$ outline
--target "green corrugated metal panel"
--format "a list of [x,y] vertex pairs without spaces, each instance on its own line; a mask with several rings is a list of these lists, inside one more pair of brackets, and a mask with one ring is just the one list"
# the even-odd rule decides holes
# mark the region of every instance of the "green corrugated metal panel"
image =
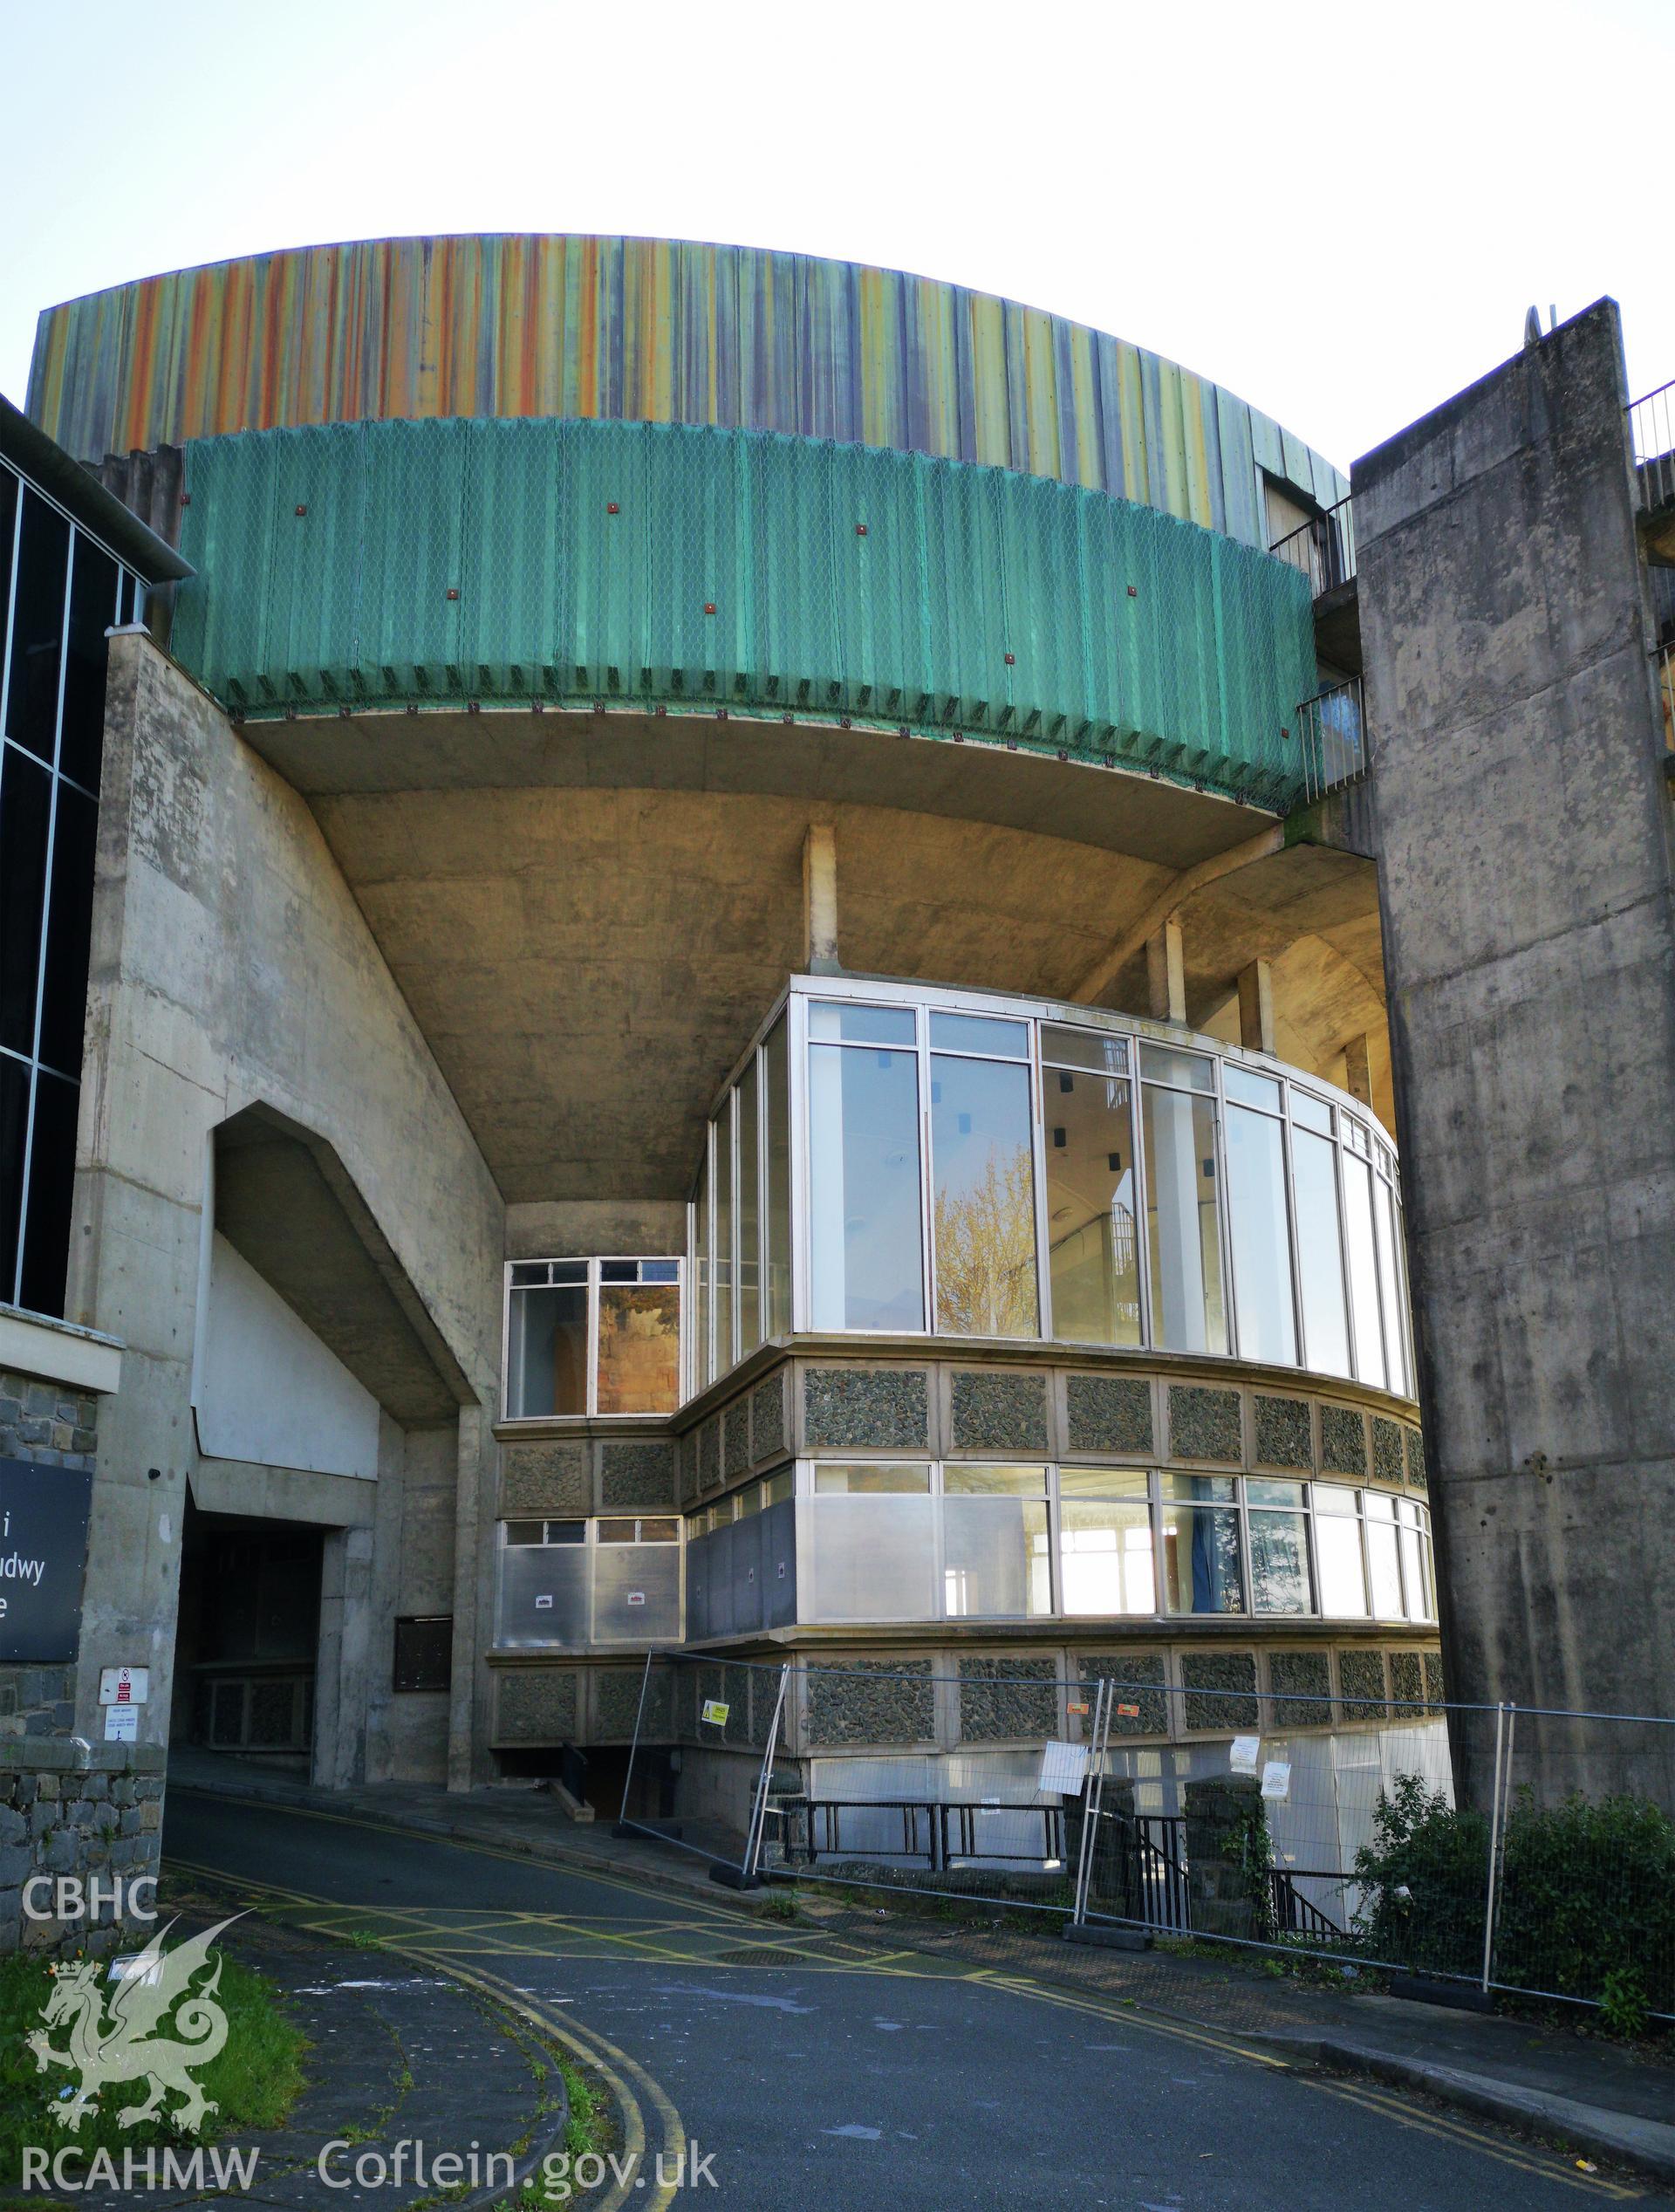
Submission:
[[1213,531],[1098,491],[915,454],[766,434],[571,421],[458,420],[357,424],[247,434],[188,444],[182,550],[199,573],[180,593],[171,642],[176,654],[220,698],[252,716],[416,702],[609,699],[855,719],[1145,765],[1266,806],[1288,805],[1300,784],[1291,712],[1314,686],[1313,626],[1307,580],[1296,569]]

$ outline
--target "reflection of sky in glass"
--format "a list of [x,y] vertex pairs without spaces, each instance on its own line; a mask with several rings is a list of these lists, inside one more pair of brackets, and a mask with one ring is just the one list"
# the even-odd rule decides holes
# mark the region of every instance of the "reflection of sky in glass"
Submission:
[[1339,1212],[1333,1147],[1326,1139],[1294,1128],[1292,1140],[1293,1175],[1296,1206],[1306,1364],[1318,1371],[1347,1376],[1350,1373],[1341,1250]]
[[810,1275],[815,1328],[914,1332],[924,1326],[920,1240],[920,1179],[917,1058],[910,1052],[815,1044],[810,1051]]
[[1227,1119],[1232,1257],[1241,1353],[1246,1358],[1295,1365],[1296,1353],[1282,1124],[1267,1115],[1231,1106]]

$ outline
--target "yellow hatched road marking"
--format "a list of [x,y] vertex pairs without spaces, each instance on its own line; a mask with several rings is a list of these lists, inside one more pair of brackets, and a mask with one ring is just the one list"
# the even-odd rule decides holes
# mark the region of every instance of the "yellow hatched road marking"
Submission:
[[[863,1945],[845,1943],[850,1958],[800,1951],[813,1970],[930,1980],[952,1978],[981,1983],[1042,2003],[1220,2051],[1299,2081],[1410,2128],[1477,2150],[1502,2163],[1583,2191],[1620,2200],[1642,2199],[1648,2192],[1597,2175],[1586,2174],[1564,2165],[1557,2155],[1521,2151],[1465,2121],[1425,2113],[1390,2092],[1305,2072],[1289,2058],[1199,2026],[1171,2018],[1138,2003],[1122,2003],[1037,1981],[1028,1976],[952,1962],[928,1971],[927,1955],[907,1948],[872,1954]],[[604,1952],[587,1951],[583,1957],[611,1956],[612,1949],[650,1963],[681,1966],[722,1963],[713,1955],[659,1951],[639,1938],[582,1928],[572,1915],[508,1912],[503,1921],[468,1931],[485,1935],[498,1924],[560,1932],[607,1946]],[[464,1980],[472,1971],[442,1962],[450,1955],[440,1948],[460,1931],[438,1923],[433,1908],[424,1926],[425,1907],[353,1907],[254,1880],[245,1886],[317,1911],[349,1915],[361,1922],[383,1912],[413,1916],[430,1947],[424,1950],[389,1941],[385,1947],[425,1959]],[[428,1838],[420,1831],[393,1830],[391,1824],[284,1806],[321,1820],[450,1843],[453,1846],[527,1866],[541,1863],[521,1854],[445,1838]],[[698,1905],[699,1920],[654,1922],[660,1932],[710,1935],[720,1928],[739,1936],[744,1915]],[[680,2124],[660,2086],[632,2060],[599,2037],[598,2044],[646,2082],[649,2093],[666,2105],[677,2129]],[[501,1939],[496,1951],[519,1956],[560,1956],[551,1947],[534,1942],[509,1943]],[[239,1880],[215,1870],[174,1859],[185,1870],[225,1883]],[[795,1941],[762,1934],[755,1938],[755,1948],[796,1948]],[[582,1877],[639,1894],[627,1881],[587,1870]],[[651,2212],[664,2212],[671,2191],[639,2201]],[[615,2196],[600,2212],[613,2212],[623,2198]],[[550,2031],[567,2040],[557,2022],[549,2022]],[[752,1947],[748,1936],[731,1947],[739,1950]],[[728,1970],[745,1962],[728,1959]]]
[[[502,1978],[479,1969],[468,1969],[417,1945],[380,1941],[380,1948],[435,1969],[488,1996],[590,2065],[605,2079],[619,2106],[623,2126],[622,2174],[597,2212],[619,2212],[631,2199],[646,2212],[667,2212],[676,2193],[685,2159],[687,2137],[678,2110],[660,2084],[645,2067],[595,2029],[556,2014]],[[248,1878],[230,1878],[216,1869],[175,1858],[170,1861],[186,1873],[246,1892],[270,1896],[297,1907],[335,1912],[348,1909],[297,1890]],[[629,2079],[641,2084],[658,2114],[663,2140],[659,2150],[663,2159],[674,2164],[676,2178],[660,2181],[647,2160],[644,2113]],[[647,2195],[632,2195],[650,2182]]]

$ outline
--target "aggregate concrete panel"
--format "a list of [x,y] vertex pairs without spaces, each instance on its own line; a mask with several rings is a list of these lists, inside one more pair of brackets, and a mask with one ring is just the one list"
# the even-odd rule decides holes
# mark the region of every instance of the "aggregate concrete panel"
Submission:
[[1072,1373],[1065,1379],[1066,1447],[1073,1453],[1111,1452],[1122,1455],[1150,1457],[1155,1449],[1152,1382],[1140,1378]]
[[959,1661],[959,1739],[967,1743],[1016,1740],[1039,1741],[1057,1736],[1060,1724],[1057,1661],[1049,1658],[963,1656]]
[[505,1517],[586,1516],[593,1509],[591,1448],[580,1441],[533,1441],[505,1443],[501,1449],[500,1511]]
[[934,1687],[931,1661],[895,1657],[880,1661],[810,1661],[805,1668],[806,1701],[804,1736],[810,1747],[930,1743],[935,1736]]
[[1314,1466],[1311,1408],[1308,1400],[1258,1393],[1255,1396],[1255,1463],[1261,1467],[1308,1471]]
[[[1099,1679],[1113,1682],[1114,1711],[1111,1724],[1112,1736],[1166,1736],[1172,1733],[1171,1715],[1172,1700],[1167,1693],[1167,1661],[1163,1653],[1126,1652],[1110,1654],[1082,1654],[1077,1661],[1079,1676],[1089,1702]],[[1081,1736],[1091,1737],[1093,1714],[1075,1717]]]
[[987,1453],[1010,1451],[1044,1456],[1049,1450],[1048,1378],[1043,1374],[954,1371],[950,1377],[950,1435],[952,1450]]
[[1202,1386],[1172,1384],[1167,1390],[1170,1455],[1174,1459],[1242,1464],[1244,1455],[1241,1398],[1236,1391],[1216,1389]]
[[673,1443],[654,1439],[633,1439],[617,1442],[606,1441],[601,1445],[598,1490],[599,1510],[606,1512],[631,1510],[667,1512],[675,1503],[675,1455]]
[[852,1368],[807,1369],[803,1380],[803,1437],[810,1448],[924,1450],[928,1443],[930,1406],[929,1377],[927,1369]]
[[1247,1651],[1200,1651],[1184,1653],[1179,1659],[1180,1678],[1185,1691],[1183,1724],[1187,1730],[1254,1730],[1259,1724],[1255,1654]]

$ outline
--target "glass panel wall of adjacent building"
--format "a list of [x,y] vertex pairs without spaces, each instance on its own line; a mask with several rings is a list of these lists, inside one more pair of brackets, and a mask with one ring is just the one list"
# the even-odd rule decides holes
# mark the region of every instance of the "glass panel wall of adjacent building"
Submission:
[[730,1082],[711,1121],[694,1194],[691,1258],[696,1288],[693,1387],[700,1388],[786,1332],[1021,1339],[1225,1355],[1336,1375],[1411,1396],[1412,1381],[1398,1170],[1394,1153],[1364,1106],[1275,1061],[1079,1010],[904,986],[798,982]]
[[0,462],[0,1300],[53,1316],[63,1312],[72,1207],[103,730],[107,629],[142,618],[146,585],[51,499],[5,462]]

